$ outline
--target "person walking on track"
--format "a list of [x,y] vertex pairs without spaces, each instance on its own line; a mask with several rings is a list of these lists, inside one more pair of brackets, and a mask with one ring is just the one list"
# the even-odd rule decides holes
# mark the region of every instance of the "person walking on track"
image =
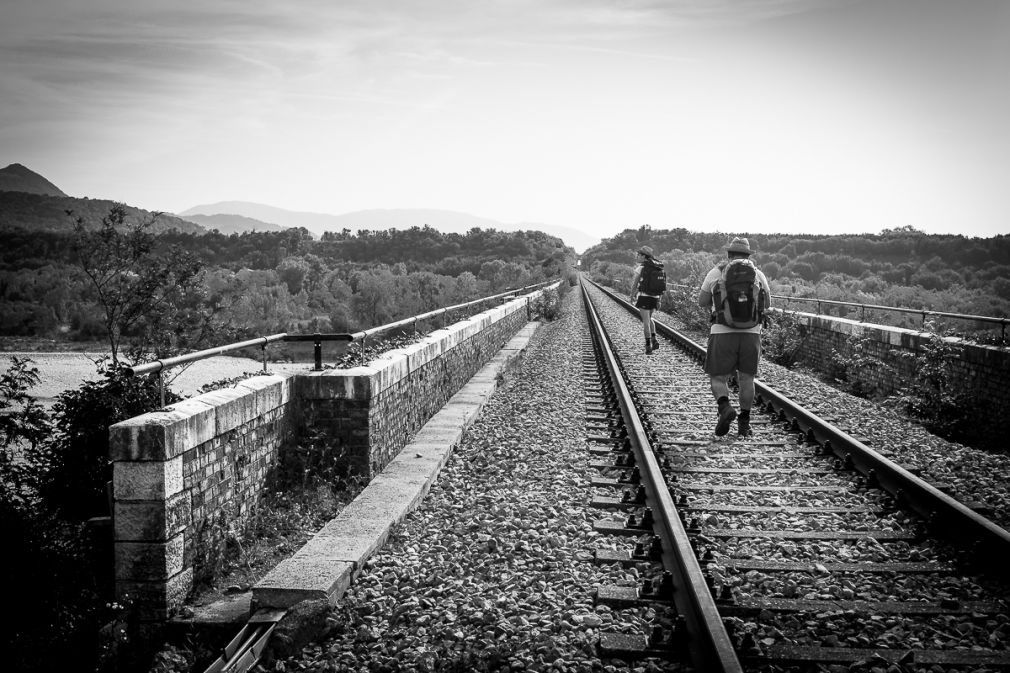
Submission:
[[652,248],[648,246],[642,246],[637,252],[637,264],[631,286],[635,306],[639,309],[642,322],[645,340],[645,353],[650,354],[659,348],[653,314],[658,307],[659,300],[666,288],[666,279],[664,265],[655,259]]
[[[734,238],[726,250],[728,258],[711,269],[703,280],[698,297],[698,305],[713,312],[704,368],[709,375],[712,392],[717,402],[718,416],[715,432],[717,436],[727,435],[733,419],[737,420],[738,434],[745,437],[751,434],[750,413],[755,397],[755,378],[757,374],[761,350],[761,333],[765,310],[769,306],[770,290],[766,276],[749,260],[752,252],[748,238]],[[739,389],[739,416],[730,399],[729,380],[735,372]]]

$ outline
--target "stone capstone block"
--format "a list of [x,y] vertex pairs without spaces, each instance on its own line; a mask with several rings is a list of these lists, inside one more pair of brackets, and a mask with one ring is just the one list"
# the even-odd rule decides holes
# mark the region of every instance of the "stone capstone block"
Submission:
[[261,417],[287,403],[290,397],[291,380],[294,374],[276,375],[259,376],[244,380],[236,384],[236,388],[249,390],[255,395],[256,405],[256,416]]
[[383,391],[395,385],[405,378],[409,374],[408,367],[408,362],[405,356],[397,357],[381,357],[374,360],[369,365],[378,371],[373,383],[372,395],[374,396]]
[[170,460],[164,461],[135,462],[125,461],[115,462],[113,466],[113,491],[115,500],[149,500],[166,499],[181,492],[183,488],[183,457],[179,456]]
[[129,500],[119,500],[114,503],[114,533],[116,541],[165,541],[184,530],[190,524],[192,504],[190,491],[184,491],[166,499],[141,501]]
[[372,397],[373,382],[377,375],[377,369],[370,367],[357,367],[345,369],[311,372],[305,375],[298,375],[296,382],[296,395],[303,400],[327,400],[336,399],[359,400],[367,400]]
[[212,405],[216,414],[216,426],[215,435],[219,437],[230,431],[248,423],[257,417],[256,396],[254,392],[245,388],[227,388],[203,394],[193,399]]
[[192,399],[176,404],[161,411],[147,413],[112,425],[109,430],[109,453],[111,461],[162,461],[174,458],[189,449],[212,438],[215,433],[215,409]]
[[274,608],[278,609],[291,607],[301,601],[325,599],[334,605],[350,584],[354,568],[353,564],[345,561],[338,561],[315,558],[301,558],[291,557],[277,566],[252,588],[252,603],[257,609]]

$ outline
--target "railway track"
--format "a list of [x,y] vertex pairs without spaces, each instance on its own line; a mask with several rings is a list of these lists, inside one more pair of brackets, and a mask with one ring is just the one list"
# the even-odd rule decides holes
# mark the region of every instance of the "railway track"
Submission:
[[602,656],[679,658],[701,671],[977,671],[1010,669],[1010,592],[1004,563],[1010,556],[1010,534],[899,467],[825,420],[759,383],[751,437],[714,438],[715,407],[701,363],[700,347],[666,325],[659,328],[667,340],[656,354],[643,354],[638,316],[601,289],[584,282],[587,313],[602,329],[584,355],[587,432],[599,476],[593,479],[600,537],[597,561],[633,567],[640,580],[634,585],[600,587],[597,600],[618,607],[646,604],[657,606],[655,630],[646,638],[605,634],[599,644]]

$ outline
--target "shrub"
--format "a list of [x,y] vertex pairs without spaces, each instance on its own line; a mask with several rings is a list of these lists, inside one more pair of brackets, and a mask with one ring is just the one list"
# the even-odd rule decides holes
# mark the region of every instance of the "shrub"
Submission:
[[843,350],[832,349],[829,377],[845,391],[857,396],[866,398],[881,394],[879,382],[882,378],[893,379],[893,367],[876,357],[871,351],[872,339],[850,336]]
[[[64,517],[43,494],[81,481],[81,475],[56,470],[60,456],[53,452],[50,416],[27,394],[40,378],[29,360],[12,358],[12,366],[0,376],[0,536],[14,551],[3,555],[2,576],[15,579],[9,601],[19,606],[17,617],[0,638],[5,664],[12,670],[87,670],[97,661],[96,634],[111,615],[112,605],[105,604],[101,596],[108,592],[112,574],[107,561],[98,556],[87,526],[75,518]],[[71,500],[63,510],[73,512]]]
[[773,362],[787,368],[793,368],[798,360],[800,350],[806,337],[804,326],[797,321],[794,314],[790,312],[766,313],[767,323],[763,330],[761,343],[763,355]]
[[[970,432],[971,422],[968,413],[975,401],[975,396],[968,392],[955,390],[954,384],[956,375],[950,361],[960,355],[961,347],[946,341],[941,335],[931,334],[919,354],[907,354],[903,356],[914,360],[914,377],[908,386],[895,395],[895,400],[908,414],[917,419],[931,432],[947,439],[964,440]],[[927,323],[926,328],[931,329],[932,325]]]
[[[49,503],[67,516],[79,519],[108,514],[107,483],[112,479],[108,437],[109,427],[118,422],[148,412],[161,406],[156,377],[130,377],[124,367],[114,367],[105,361],[98,363],[98,370],[104,379],[85,382],[79,389],[66,391],[58,397],[53,409],[56,431],[51,443],[52,448],[46,483],[42,490]],[[168,390],[165,401],[171,403],[182,398]]]
[[563,296],[570,290],[571,286],[567,284],[563,283],[554,289],[545,289],[531,304],[531,318],[550,322],[557,319],[560,315]]
[[692,286],[676,286],[671,287],[660,297],[659,310],[674,316],[679,319],[688,330],[698,331],[708,333],[711,322],[711,312],[700,307],[697,303],[697,296]]

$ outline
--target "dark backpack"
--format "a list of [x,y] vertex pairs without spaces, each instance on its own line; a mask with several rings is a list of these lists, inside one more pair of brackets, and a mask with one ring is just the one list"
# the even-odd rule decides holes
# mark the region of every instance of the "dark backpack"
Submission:
[[728,261],[722,268],[721,274],[713,288],[716,322],[734,328],[745,329],[759,325],[768,302],[766,294],[757,277],[757,270],[752,260],[739,258]]
[[663,264],[653,259],[649,258],[644,261],[639,286],[639,291],[645,294],[659,296],[665,292],[667,280],[665,270]]

